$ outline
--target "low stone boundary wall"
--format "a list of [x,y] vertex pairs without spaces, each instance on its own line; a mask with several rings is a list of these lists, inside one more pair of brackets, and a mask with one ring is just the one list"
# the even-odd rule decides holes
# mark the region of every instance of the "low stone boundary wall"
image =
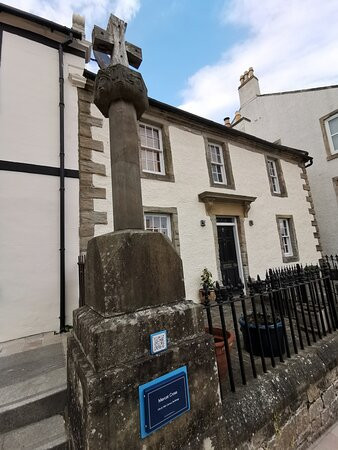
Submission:
[[338,334],[335,333],[310,347],[265,375],[260,377],[249,385],[226,397],[223,401],[224,415],[215,427],[213,438],[205,439],[203,443],[204,449],[241,449],[245,450],[270,449],[305,449],[338,419]]

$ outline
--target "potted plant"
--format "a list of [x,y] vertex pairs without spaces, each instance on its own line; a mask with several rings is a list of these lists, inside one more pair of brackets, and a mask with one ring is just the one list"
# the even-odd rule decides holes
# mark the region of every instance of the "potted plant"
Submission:
[[206,295],[208,298],[208,300],[214,300],[217,298],[216,297],[213,280],[212,279],[212,273],[206,268],[204,268],[202,273],[201,276],[201,287],[199,291],[200,295],[200,300],[203,304],[206,300]]
[[283,355],[285,351],[284,333],[283,330],[282,321],[277,317],[275,323],[272,318],[271,315],[267,314],[267,326],[262,313],[256,313],[257,321],[257,325],[253,313],[247,314],[247,324],[245,321],[243,315],[239,320],[240,326],[244,341],[244,349],[250,353],[250,348],[249,337],[250,335],[251,346],[253,354],[257,356],[261,355],[259,340],[259,334],[260,334],[263,353],[265,357],[272,357],[271,352],[268,334],[270,335],[271,347],[273,356],[279,356],[279,348]]

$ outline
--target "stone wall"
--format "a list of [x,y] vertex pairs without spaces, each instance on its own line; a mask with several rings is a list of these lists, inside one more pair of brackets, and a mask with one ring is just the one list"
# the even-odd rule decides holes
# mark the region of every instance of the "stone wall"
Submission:
[[216,431],[213,439],[204,442],[204,449],[241,449],[245,450],[264,449],[306,449],[328,428],[337,420],[338,414],[338,337],[337,333],[328,337],[287,361],[234,394],[229,394],[223,399],[224,413],[223,420]]

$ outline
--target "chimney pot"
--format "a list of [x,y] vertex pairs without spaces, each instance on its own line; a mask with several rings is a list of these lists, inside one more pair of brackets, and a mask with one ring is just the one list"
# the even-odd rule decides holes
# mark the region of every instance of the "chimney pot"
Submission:
[[85,17],[80,15],[80,14],[73,13],[72,20],[72,28],[77,31],[82,33],[83,38],[85,38]]
[[224,125],[227,127],[231,127],[230,118],[231,117],[225,117],[224,120]]
[[252,67],[250,67],[248,73],[249,78],[252,78],[254,74],[254,71]]

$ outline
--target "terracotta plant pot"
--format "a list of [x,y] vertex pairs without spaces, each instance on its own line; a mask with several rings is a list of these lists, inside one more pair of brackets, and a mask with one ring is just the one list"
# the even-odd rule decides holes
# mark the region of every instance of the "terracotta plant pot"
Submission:
[[[228,374],[227,367],[228,367],[225,350],[225,346],[223,337],[222,328],[213,328],[213,332],[215,349],[216,358],[218,367],[219,375],[220,377],[224,377]],[[229,350],[230,352],[235,341],[235,333],[227,331],[227,337]],[[209,333],[209,329],[205,328],[205,332]]]
[[[216,294],[214,290],[212,288],[210,291],[209,297],[209,301],[215,301],[216,299]],[[200,302],[203,303],[204,303],[205,300],[204,291],[205,290],[201,289],[199,291]]]

